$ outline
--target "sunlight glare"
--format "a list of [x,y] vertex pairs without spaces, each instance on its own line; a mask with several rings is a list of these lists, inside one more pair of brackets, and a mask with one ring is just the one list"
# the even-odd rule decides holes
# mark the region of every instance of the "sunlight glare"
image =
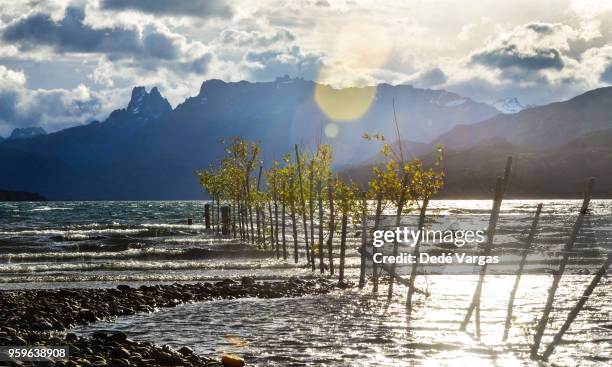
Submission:
[[[314,94],[315,101],[327,117],[335,121],[348,121],[358,119],[368,111],[376,95],[376,87],[370,86],[378,81],[373,74],[386,63],[391,46],[388,37],[383,29],[365,24],[354,22],[338,31],[334,49],[329,58],[329,62],[320,70]],[[346,87],[349,86],[360,86],[340,91],[334,88]]]

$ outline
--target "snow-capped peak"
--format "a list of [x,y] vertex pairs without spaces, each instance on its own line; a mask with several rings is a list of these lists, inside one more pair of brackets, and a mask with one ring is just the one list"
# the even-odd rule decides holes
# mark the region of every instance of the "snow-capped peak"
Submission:
[[525,109],[526,107],[522,105],[516,97],[501,99],[496,101],[491,105],[499,111],[504,114],[514,114],[519,112]]

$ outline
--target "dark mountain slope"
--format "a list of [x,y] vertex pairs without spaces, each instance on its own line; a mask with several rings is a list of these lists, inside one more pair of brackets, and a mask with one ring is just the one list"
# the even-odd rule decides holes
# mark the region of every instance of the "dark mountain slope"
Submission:
[[454,148],[469,147],[491,138],[503,138],[516,145],[529,150],[542,150],[559,147],[590,132],[608,129],[612,128],[612,87],[606,87],[590,91],[567,101],[555,103],[544,106],[530,108],[513,115],[499,115],[476,124],[457,126],[434,140],[435,143],[441,143],[447,147]]
[[[392,134],[392,104],[394,99],[402,129],[411,132],[407,138],[418,141],[426,141],[457,124],[483,120],[497,113],[492,107],[443,91],[424,90],[405,86],[379,85],[376,89],[376,96],[366,114],[359,119],[337,123],[340,132],[333,138],[326,138],[321,131],[332,121],[319,109],[313,97],[317,84],[306,80],[282,78],[274,82],[263,83],[208,81],[204,83],[198,95],[188,99],[173,111],[155,88],[149,94],[141,88],[134,89],[131,100],[126,109],[114,111],[106,121],[68,129],[46,136],[1,143],[6,149],[61,161],[68,171],[60,176],[42,179],[32,174],[32,164],[12,164],[10,169],[12,176],[0,175],[0,185],[13,187],[16,182],[27,182],[29,186],[49,188],[53,191],[35,190],[53,199],[177,199],[201,198],[203,194],[193,175],[194,170],[205,167],[223,155],[219,139],[238,135],[245,139],[261,141],[266,163],[293,149],[293,144],[298,143],[306,148],[313,147],[322,140],[333,143],[338,164],[359,162],[376,152],[375,146],[362,140],[363,132]],[[327,91],[335,98],[345,98],[356,91],[352,89]]]
[[[513,156],[513,168],[507,196],[519,198],[577,198],[581,196],[585,180],[589,177],[595,177],[597,181],[595,193],[597,197],[612,197],[612,129],[586,134],[558,148],[542,151],[527,152],[503,139],[495,138],[466,149],[448,149],[440,166],[445,173],[445,185],[438,197],[443,198],[491,198],[496,178],[503,174],[504,165],[507,156]],[[372,166],[361,166],[344,171],[343,175],[362,182],[366,181]],[[431,166],[436,156],[432,152],[421,157],[426,166]]]

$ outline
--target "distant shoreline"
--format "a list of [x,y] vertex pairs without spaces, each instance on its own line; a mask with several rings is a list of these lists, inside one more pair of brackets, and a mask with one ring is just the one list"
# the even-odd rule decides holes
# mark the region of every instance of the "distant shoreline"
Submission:
[[38,193],[30,192],[16,191],[4,190],[0,189],[0,202],[24,202],[28,201],[39,202],[44,202],[48,201],[46,198]]

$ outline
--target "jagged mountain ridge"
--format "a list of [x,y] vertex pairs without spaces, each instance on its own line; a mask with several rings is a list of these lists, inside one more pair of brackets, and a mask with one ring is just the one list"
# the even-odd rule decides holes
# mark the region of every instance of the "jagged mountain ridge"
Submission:
[[468,148],[492,138],[504,138],[509,142],[526,150],[544,150],[557,148],[588,133],[612,128],[612,87],[605,87],[590,91],[566,101],[553,103],[545,106],[533,107],[511,115],[504,114],[470,125],[458,125],[432,141],[435,143],[440,143],[449,148]]
[[[193,176],[193,170],[205,167],[223,154],[219,139],[239,135],[246,139],[262,141],[265,162],[292,150],[294,142],[310,148],[326,138],[321,131],[331,120],[318,108],[313,97],[316,83],[299,79],[280,79],[274,82],[258,83],[243,82],[227,83],[216,79],[204,82],[198,95],[187,99],[173,110],[156,88],[147,93],[143,88],[135,88],[127,108],[113,111],[105,121],[71,128],[47,135],[20,141],[3,142],[0,146],[18,165],[0,161],[0,172],[10,173],[1,175],[0,184],[8,188],[40,192],[51,199],[185,199],[202,197],[202,191]],[[377,150],[379,146],[362,140],[363,132],[393,134],[392,103],[394,99],[402,129],[409,139],[424,142],[457,124],[475,122],[491,117],[498,112],[491,107],[448,92],[382,84],[376,87],[376,96],[367,113],[358,120],[337,123],[340,133],[335,139],[328,139],[334,146],[338,162],[346,164],[362,161]],[[50,168],[56,165],[61,168],[45,177],[36,176],[34,165]],[[331,93],[350,93],[350,90],[338,90]],[[26,153],[29,158],[18,157]]]
[[39,127],[26,127],[24,128],[15,128],[11,134],[8,138],[9,140],[22,139],[29,139],[36,136],[42,135],[46,135],[47,133],[43,128]]

